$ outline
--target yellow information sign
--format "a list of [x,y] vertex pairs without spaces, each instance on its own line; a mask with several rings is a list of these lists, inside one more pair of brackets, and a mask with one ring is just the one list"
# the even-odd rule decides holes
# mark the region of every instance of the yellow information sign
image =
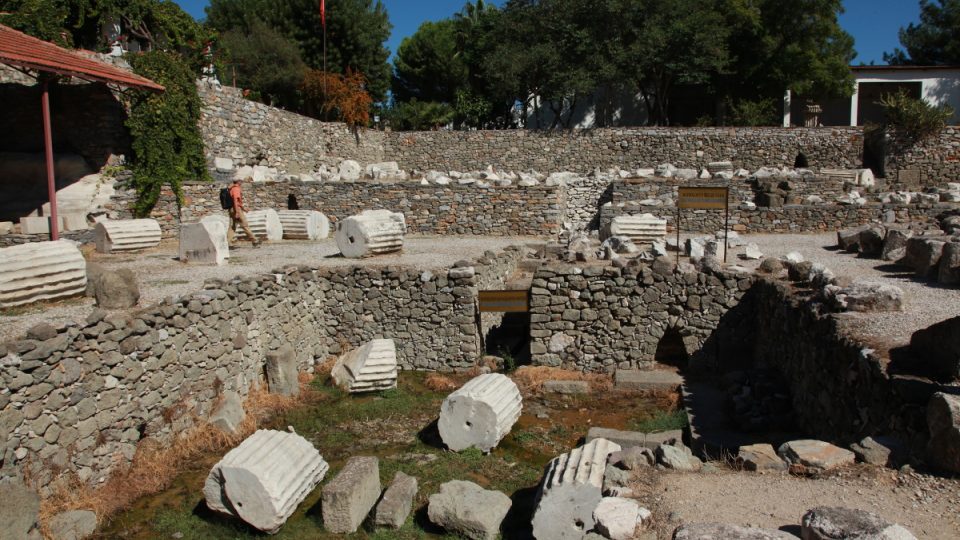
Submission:
[[677,204],[677,208],[692,209],[727,209],[728,187],[680,187]]
[[480,312],[529,312],[529,295],[527,290],[498,290],[496,291],[479,291],[479,308]]

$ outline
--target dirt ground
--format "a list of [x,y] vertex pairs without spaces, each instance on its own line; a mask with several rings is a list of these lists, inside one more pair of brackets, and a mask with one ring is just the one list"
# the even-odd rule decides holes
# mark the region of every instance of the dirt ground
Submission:
[[691,473],[661,473],[649,496],[656,516],[659,538],[669,538],[675,528],[683,523],[716,522],[783,530],[800,537],[800,520],[806,511],[817,506],[840,506],[870,511],[907,528],[919,539],[957,539],[960,534],[960,480],[862,465],[858,465],[823,478],[805,478],[781,474],[763,474],[733,471],[721,467],[717,472]]

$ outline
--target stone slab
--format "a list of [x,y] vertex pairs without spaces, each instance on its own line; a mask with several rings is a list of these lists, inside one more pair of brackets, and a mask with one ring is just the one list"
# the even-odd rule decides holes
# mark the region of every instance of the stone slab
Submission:
[[325,529],[333,533],[343,534],[356,532],[379,499],[381,492],[379,476],[379,463],[376,457],[357,456],[350,459],[338,475],[322,489],[322,515]]
[[682,430],[675,430],[653,433],[647,433],[632,431],[625,431],[600,427],[591,427],[588,431],[585,442],[588,443],[596,439],[606,439],[619,445],[623,448],[636,447],[642,447],[654,450],[662,444],[681,440],[683,435]]
[[418,491],[418,483],[417,479],[402,472],[398,471],[376,508],[374,521],[376,525],[397,529],[403,526],[411,510],[413,501]]
[[494,540],[498,536],[502,522],[512,505],[511,499],[501,492],[484,489],[471,482],[456,480],[441,484],[440,492],[429,496],[428,515],[431,522],[456,535],[474,540]]
[[615,373],[615,388],[624,390],[639,391],[677,391],[683,383],[683,377],[676,373],[671,371],[661,370],[628,370],[618,369]]
[[546,392],[556,393],[569,395],[586,394],[590,392],[590,387],[588,381],[554,380],[550,381],[545,381],[543,384],[543,390]]

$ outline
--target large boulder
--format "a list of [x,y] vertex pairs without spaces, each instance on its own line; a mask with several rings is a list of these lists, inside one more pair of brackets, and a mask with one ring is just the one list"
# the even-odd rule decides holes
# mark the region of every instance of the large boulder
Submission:
[[869,229],[868,224],[850,229],[842,230],[837,232],[838,245],[842,250],[850,252],[857,252],[859,249],[860,233]]
[[950,242],[944,245],[940,259],[938,277],[937,279],[940,284],[947,285],[956,285],[960,284],[960,242]]
[[94,263],[87,263],[87,286],[86,290],[87,296],[96,298],[96,305],[103,309],[127,309],[137,305],[140,298],[140,291],[138,281],[135,274],[129,269],[109,270],[101,265]]
[[787,470],[788,466],[786,462],[778,456],[771,444],[755,444],[751,445],[740,446],[738,453],[737,461],[745,470],[761,472],[768,471],[783,471]]
[[943,248],[946,244],[945,237],[937,237],[915,236],[908,239],[903,259],[901,260],[901,264],[913,269],[918,277],[936,277]]
[[485,490],[476,484],[467,481],[453,480],[440,485],[440,492],[429,496],[428,515],[431,522],[456,535],[474,540],[494,540],[499,534],[501,525],[512,505],[511,499],[501,492]]
[[919,362],[935,377],[944,381],[951,381],[960,379],[960,317],[954,317],[917,331],[911,336],[910,350],[915,360]]
[[857,281],[846,287],[831,285],[825,286],[823,290],[826,298],[835,309],[842,311],[865,312],[894,311],[903,311],[903,290],[895,286],[877,282]]
[[916,540],[915,536],[902,526],[889,522],[877,515],[866,511],[840,507],[817,507],[808,511],[801,520],[801,539],[807,540],[869,539],[874,540]]
[[790,464],[792,471],[800,473],[817,473],[829,471],[855,463],[855,453],[823,441],[813,440],[796,440],[784,443],[778,450],[778,455]]
[[930,399],[927,409],[927,422],[930,435],[927,450],[927,456],[930,463],[939,469],[953,473],[960,473],[960,396],[938,392]]
[[895,262],[903,258],[906,253],[907,240],[913,236],[913,232],[905,229],[889,229],[886,234],[880,256],[882,260],[886,261]]
[[868,227],[861,231],[858,238],[859,252],[863,257],[872,258],[880,257],[883,249],[885,231],[881,228],[877,227]]

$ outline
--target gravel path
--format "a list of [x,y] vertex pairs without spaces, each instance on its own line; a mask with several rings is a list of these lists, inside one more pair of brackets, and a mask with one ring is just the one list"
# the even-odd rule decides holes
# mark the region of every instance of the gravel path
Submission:
[[661,525],[662,530],[669,531],[682,523],[713,522],[729,523],[743,526],[750,525],[773,529],[782,528],[798,536],[801,517],[808,510],[817,506],[842,506],[870,511],[907,528],[919,539],[956,539],[960,530],[960,514],[956,510],[960,502],[960,480],[897,471],[867,466],[858,466],[828,478],[812,479],[795,477],[784,474],[763,474],[727,471],[697,474],[665,473],[661,476],[657,505],[659,515],[667,519]]
[[[140,306],[149,306],[168,296],[179,296],[200,290],[204,281],[211,278],[229,279],[238,276],[265,273],[287,265],[298,264],[325,267],[361,265],[375,267],[399,265],[423,269],[447,268],[460,260],[477,258],[487,250],[497,251],[511,245],[520,245],[538,241],[535,237],[421,236],[406,236],[403,252],[364,260],[346,259],[339,256],[339,251],[333,238],[320,241],[288,241],[266,244],[254,250],[248,242],[241,242],[237,249],[232,250],[229,264],[220,266],[208,265],[184,265],[177,260],[178,244],[174,239],[166,241],[156,248],[133,254],[103,255],[84,247],[84,253],[89,261],[100,263],[111,269],[129,268],[139,277],[141,290]],[[58,302],[15,308],[0,312],[0,342],[21,338],[30,327],[44,321],[56,325],[83,320],[93,308],[93,299],[79,298]]]
[[[960,316],[960,288],[947,288],[931,282],[916,279],[912,273],[900,268],[893,268],[886,260],[858,258],[855,254],[835,250],[836,240],[835,233],[810,235],[792,234],[743,235],[744,241],[756,243],[765,256],[781,256],[793,251],[801,253],[807,261],[823,264],[838,276],[847,276],[852,279],[876,281],[900,287],[904,292],[904,311],[881,313],[849,313],[840,315],[844,323],[854,335],[873,347],[880,349],[887,349],[907,344],[913,332],[949,318]],[[737,261],[734,255],[741,253],[743,248],[731,249],[730,263]],[[760,263],[738,261],[744,266],[755,268]]]

